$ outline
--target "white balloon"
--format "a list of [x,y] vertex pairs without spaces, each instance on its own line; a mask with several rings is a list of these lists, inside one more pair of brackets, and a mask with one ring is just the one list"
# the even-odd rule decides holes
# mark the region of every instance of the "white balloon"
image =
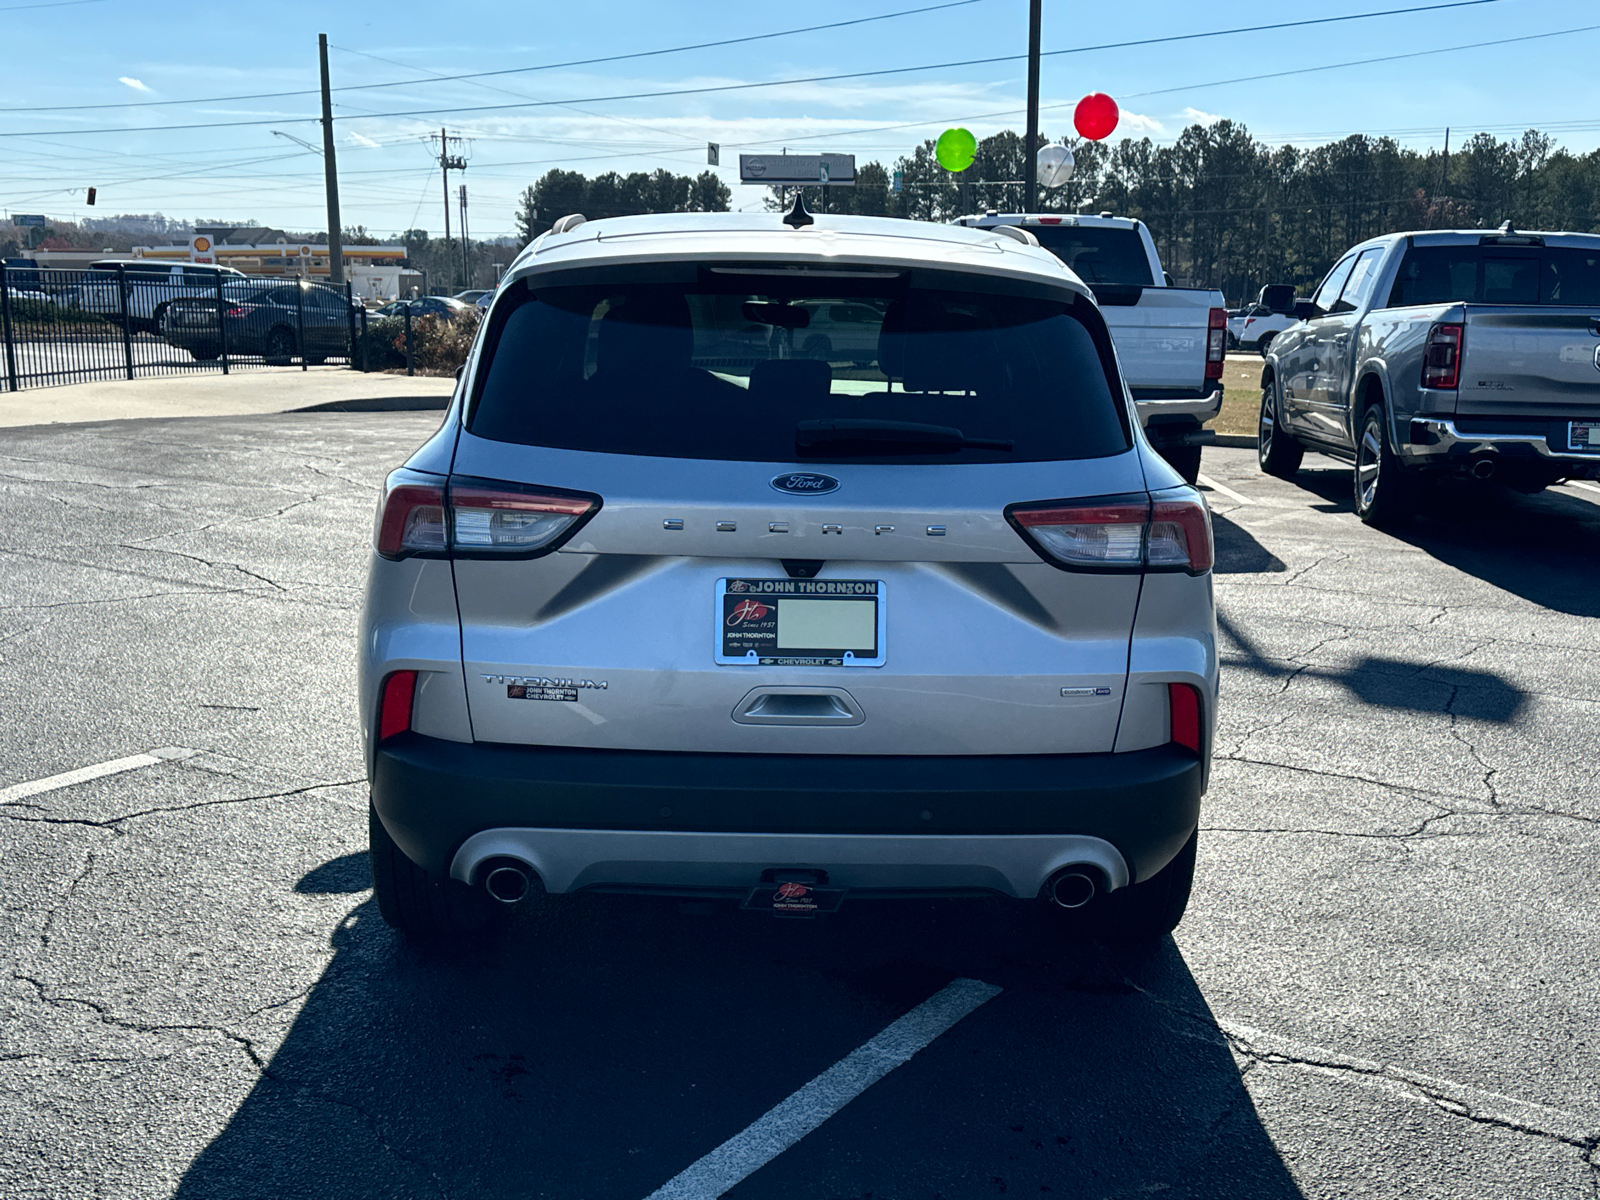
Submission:
[[1052,189],[1062,187],[1071,180],[1074,171],[1075,161],[1072,151],[1067,146],[1060,144],[1049,144],[1040,148],[1036,157],[1038,183],[1043,187]]

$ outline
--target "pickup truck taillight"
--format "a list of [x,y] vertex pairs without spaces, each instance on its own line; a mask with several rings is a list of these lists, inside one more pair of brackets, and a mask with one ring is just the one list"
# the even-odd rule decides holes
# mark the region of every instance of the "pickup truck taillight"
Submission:
[[1435,323],[1429,330],[1424,350],[1421,387],[1429,389],[1458,390],[1464,325],[1459,323]]
[[1182,571],[1198,576],[1213,566],[1212,532],[1207,510],[1198,496],[1168,493],[1155,497],[1132,495],[1009,506],[1004,515],[1045,561],[1066,570],[1095,572]]
[[1210,308],[1209,313],[1205,379],[1210,380],[1222,378],[1226,347],[1227,312],[1222,308]]
[[464,557],[535,557],[557,549],[602,506],[599,495],[478,479],[454,479],[447,488],[432,484],[398,483],[386,492],[378,525],[377,551],[387,559],[418,555]]

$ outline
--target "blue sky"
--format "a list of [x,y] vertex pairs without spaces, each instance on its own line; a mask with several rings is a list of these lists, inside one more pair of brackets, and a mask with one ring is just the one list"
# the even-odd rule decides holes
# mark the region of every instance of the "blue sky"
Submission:
[[[759,190],[737,185],[737,150],[824,149],[890,162],[920,139],[961,123],[979,136],[1023,125],[1026,71],[1020,60],[823,83],[626,100],[603,97],[875,70],[1024,53],[1027,35],[1027,0],[988,0],[836,30],[615,63],[524,72],[478,81],[439,82],[436,75],[526,67],[795,28],[920,7],[939,0],[815,0],[807,5],[755,5],[724,0],[589,0],[581,4],[440,3],[219,5],[128,0],[0,0],[0,136],[0,162],[0,212],[41,212],[60,218],[160,211],[171,217],[258,221],[295,230],[325,227],[321,159],[272,130],[321,144],[315,95],[65,112],[63,106],[205,99],[317,87],[316,34],[327,32],[334,88],[405,80],[416,84],[335,93],[343,220],[388,236],[413,225],[442,232],[440,177],[426,135],[443,125],[469,138],[467,182],[473,236],[512,233],[517,194],[547,169],[702,171],[707,141],[719,142],[736,207],[760,204]],[[1106,91],[1122,104],[1124,133],[1170,142],[1191,120],[1236,119],[1265,141],[1310,144],[1354,133],[1389,134],[1420,148],[1486,129],[1505,137],[1538,126],[1575,152],[1600,146],[1600,29],[1516,42],[1511,39],[1600,24],[1600,7],[1570,0],[1493,0],[1473,7],[1045,58],[1042,78],[1043,132],[1056,138],[1070,130],[1071,104],[1088,91]],[[1417,0],[1216,6],[1150,0],[1094,5],[1045,0],[1043,47],[1047,51],[1254,24],[1411,7]],[[1249,83],[1225,80],[1474,43],[1482,47]],[[262,121],[209,129],[155,130],[147,126]],[[429,117],[384,115],[420,109],[459,110]],[[98,207],[86,209],[83,188],[98,187]]]

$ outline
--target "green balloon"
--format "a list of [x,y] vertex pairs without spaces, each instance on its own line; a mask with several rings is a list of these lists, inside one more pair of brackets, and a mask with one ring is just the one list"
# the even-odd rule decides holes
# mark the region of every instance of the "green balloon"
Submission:
[[935,156],[939,164],[951,172],[962,172],[974,162],[977,142],[973,134],[964,128],[956,127],[945,131],[938,138],[935,149]]

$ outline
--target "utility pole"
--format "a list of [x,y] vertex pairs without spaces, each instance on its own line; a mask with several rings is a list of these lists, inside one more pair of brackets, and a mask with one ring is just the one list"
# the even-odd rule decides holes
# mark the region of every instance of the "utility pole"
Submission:
[[467,189],[464,183],[459,186],[460,220],[462,243],[463,275],[463,289],[471,288],[468,227],[467,214]]
[[1024,150],[1024,212],[1034,212],[1036,204],[1037,182],[1036,143],[1038,139],[1042,0],[1030,0],[1026,134]]
[[450,144],[462,145],[464,138],[448,135],[447,130],[442,128],[438,136],[439,142],[439,162],[442,174],[442,188],[445,226],[445,240],[450,240],[450,198],[448,184],[448,174],[450,170],[464,171],[468,165],[464,156],[449,154]]
[[343,271],[342,235],[335,156],[335,141],[331,107],[327,36],[319,33],[319,45],[322,115],[329,256],[329,284],[339,285],[344,282]]

